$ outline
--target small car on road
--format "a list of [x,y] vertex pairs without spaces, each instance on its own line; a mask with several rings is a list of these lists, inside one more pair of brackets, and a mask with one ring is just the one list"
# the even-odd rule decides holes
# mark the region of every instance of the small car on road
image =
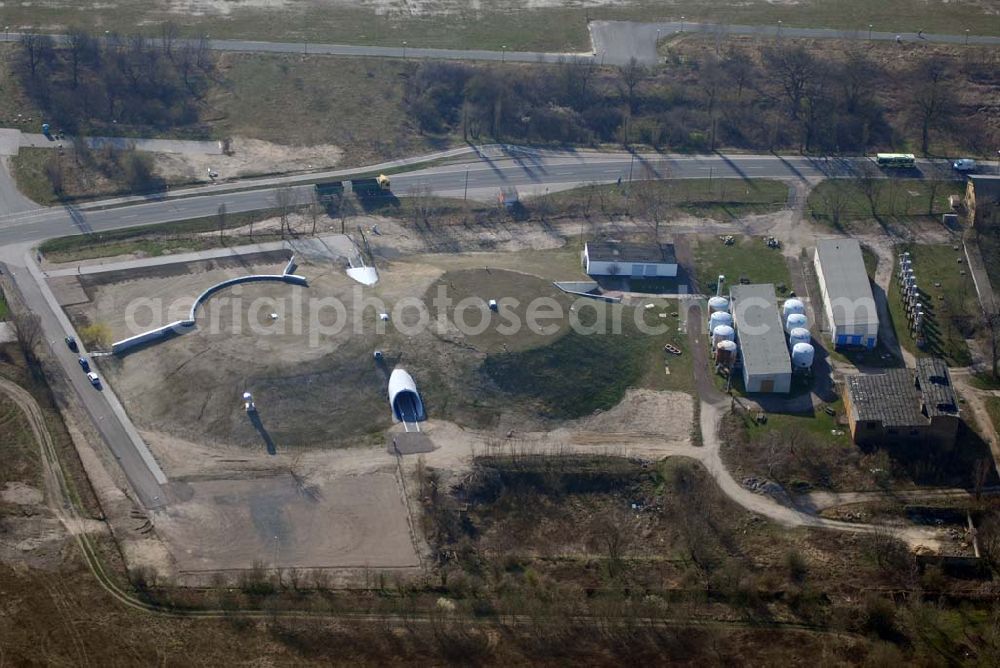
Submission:
[[87,377],[91,384],[96,388],[100,389],[101,383],[99,376],[93,372],[88,372]]
[[953,169],[960,172],[975,172],[977,165],[975,159],[965,158],[956,160],[952,163]]
[[78,351],[78,345],[76,339],[72,336],[67,336],[64,340],[69,349],[74,352]]
[[90,372],[90,365],[88,360],[84,357],[80,357],[78,360],[79,365],[85,373]]

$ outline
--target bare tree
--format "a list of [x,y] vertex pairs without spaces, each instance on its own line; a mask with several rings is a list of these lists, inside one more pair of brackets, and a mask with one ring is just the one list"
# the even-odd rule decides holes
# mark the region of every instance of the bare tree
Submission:
[[659,233],[661,224],[665,218],[670,206],[669,188],[667,182],[659,179],[667,178],[665,174],[658,174],[656,169],[648,164],[643,167],[641,179],[634,186],[636,202],[641,216],[648,218],[653,225],[655,238],[659,241]]
[[865,197],[869,205],[871,216],[877,220],[880,220],[878,210],[878,206],[884,186],[885,180],[881,176],[876,166],[871,161],[865,161],[856,174],[856,183],[859,190]]
[[634,113],[635,109],[635,92],[638,85],[645,79],[648,74],[647,70],[644,65],[639,64],[636,58],[632,56],[627,64],[619,68],[619,90],[627,104],[630,113]]
[[70,61],[73,84],[73,88],[77,88],[79,84],[80,67],[86,52],[92,40],[86,32],[78,28],[71,28],[67,37],[66,42],[70,56]]
[[280,186],[275,193],[275,203],[278,210],[282,239],[285,236],[286,230],[291,233],[289,221],[289,217],[294,201],[294,192],[290,186]]
[[346,234],[346,223],[347,219],[354,215],[355,209],[353,200],[344,193],[339,194],[338,211],[341,223],[341,234]]
[[42,335],[42,330],[39,316],[24,310],[14,311],[12,322],[20,349],[26,360],[32,364],[37,361],[36,353],[37,347]]
[[721,64],[722,69],[725,73],[734,87],[735,85],[735,100],[738,105],[742,102],[744,90],[752,83],[755,71],[755,66],[749,57],[741,51],[732,50],[726,55]]
[[818,63],[816,59],[801,46],[780,46],[770,48],[764,51],[763,56],[766,71],[770,73],[773,81],[782,92],[786,100],[789,118],[797,120],[802,109],[802,102],[806,94],[807,86],[817,74]]
[[174,54],[173,46],[179,34],[179,30],[176,24],[170,21],[161,24],[160,31],[161,47],[164,53],[169,59],[173,60]]
[[840,65],[837,73],[843,96],[843,101],[847,112],[854,113],[870,104],[878,77],[880,72],[876,64],[859,49],[850,49],[846,58]]
[[591,525],[589,535],[592,549],[600,550],[606,556],[608,573],[611,578],[617,578],[624,570],[624,559],[634,542],[635,538],[635,519],[629,512],[616,507],[614,511],[608,513],[600,514]]
[[219,233],[220,243],[224,237],[224,231],[226,227],[227,213],[227,205],[223,202],[218,206],[216,215]]
[[409,193],[413,208],[415,226],[422,222],[425,226],[430,226],[430,219],[434,213],[434,206],[433,191],[429,184],[421,184],[412,188]]
[[322,210],[322,207],[315,189],[312,189],[308,209],[312,224],[311,229],[311,235],[315,237],[319,217]]
[[820,190],[820,199],[830,219],[834,226],[839,228],[846,213],[850,205],[850,197],[848,185],[843,180],[837,179],[828,179],[823,185]]
[[911,98],[915,115],[921,131],[921,152],[925,155],[929,153],[931,131],[936,129],[950,116],[953,105],[951,91],[949,87],[951,72],[949,64],[941,57],[931,56],[919,62],[913,72],[914,94]]

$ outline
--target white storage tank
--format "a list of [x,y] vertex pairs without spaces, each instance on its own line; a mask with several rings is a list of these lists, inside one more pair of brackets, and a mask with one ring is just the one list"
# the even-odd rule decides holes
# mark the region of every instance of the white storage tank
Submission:
[[731,366],[735,360],[737,349],[737,344],[731,340],[721,340],[716,344],[715,351],[715,360],[717,364],[724,366]]
[[811,369],[815,355],[815,348],[809,343],[796,343],[792,349],[792,364],[794,369],[799,370]]
[[709,313],[713,314],[717,312],[725,312],[729,310],[729,301],[726,297],[720,296],[713,296],[708,301]]
[[730,313],[723,311],[717,311],[711,314],[709,322],[709,332],[714,332],[716,327],[723,325],[728,326],[733,326],[733,318]]
[[793,313],[788,315],[785,321],[785,331],[790,333],[792,329],[801,328],[807,328],[807,319],[805,315],[800,313]]
[[782,312],[783,316],[786,320],[791,314],[805,314],[805,306],[803,302],[796,298],[790,298],[784,301]]
[[798,343],[811,343],[811,335],[808,329],[800,327],[789,330],[789,345],[792,349]]
[[722,341],[735,341],[735,330],[730,325],[719,325],[712,330],[712,345],[717,346]]

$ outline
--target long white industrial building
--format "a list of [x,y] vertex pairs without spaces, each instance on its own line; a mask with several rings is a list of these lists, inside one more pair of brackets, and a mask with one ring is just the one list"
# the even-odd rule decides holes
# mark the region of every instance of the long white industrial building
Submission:
[[856,239],[838,238],[821,240],[817,244],[814,263],[822,298],[825,317],[831,333],[831,339],[835,347],[862,346],[871,349],[877,345],[879,322],[876,305],[859,243]]

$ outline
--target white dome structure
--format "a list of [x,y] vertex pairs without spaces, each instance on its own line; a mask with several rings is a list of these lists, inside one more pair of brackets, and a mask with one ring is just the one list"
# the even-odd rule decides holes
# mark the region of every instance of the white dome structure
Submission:
[[811,335],[808,329],[800,327],[796,327],[789,331],[789,345],[792,349],[797,343],[811,343]]
[[709,332],[714,332],[716,327],[725,325],[731,327],[733,324],[733,318],[731,314],[725,311],[716,311],[711,314],[709,321]]
[[795,314],[805,314],[805,305],[801,300],[794,298],[786,299],[783,304],[782,311],[783,317],[787,320],[788,316]]
[[808,320],[804,314],[797,313],[793,313],[788,315],[785,321],[785,331],[790,333],[792,329],[800,328],[807,328]]
[[423,404],[414,381],[408,372],[401,368],[397,368],[392,371],[389,379],[388,388],[389,401],[392,411],[394,420],[413,423],[426,419]]
[[735,338],[735,330],[730,325],[719,325],[712,330],[712,340],[713,346],[718,346],[719,343],[723,341],[733,341]]
[[729,309],[729,301],[726,297],[720,296],[713,296],[708,301],[709,314],[713,314],[717,312],[727,312]]
[[810,343],[798,343],[793,346],[791,355],[793,368],[797,370],[804,370],[812,367],[815,355],[815,349]]

